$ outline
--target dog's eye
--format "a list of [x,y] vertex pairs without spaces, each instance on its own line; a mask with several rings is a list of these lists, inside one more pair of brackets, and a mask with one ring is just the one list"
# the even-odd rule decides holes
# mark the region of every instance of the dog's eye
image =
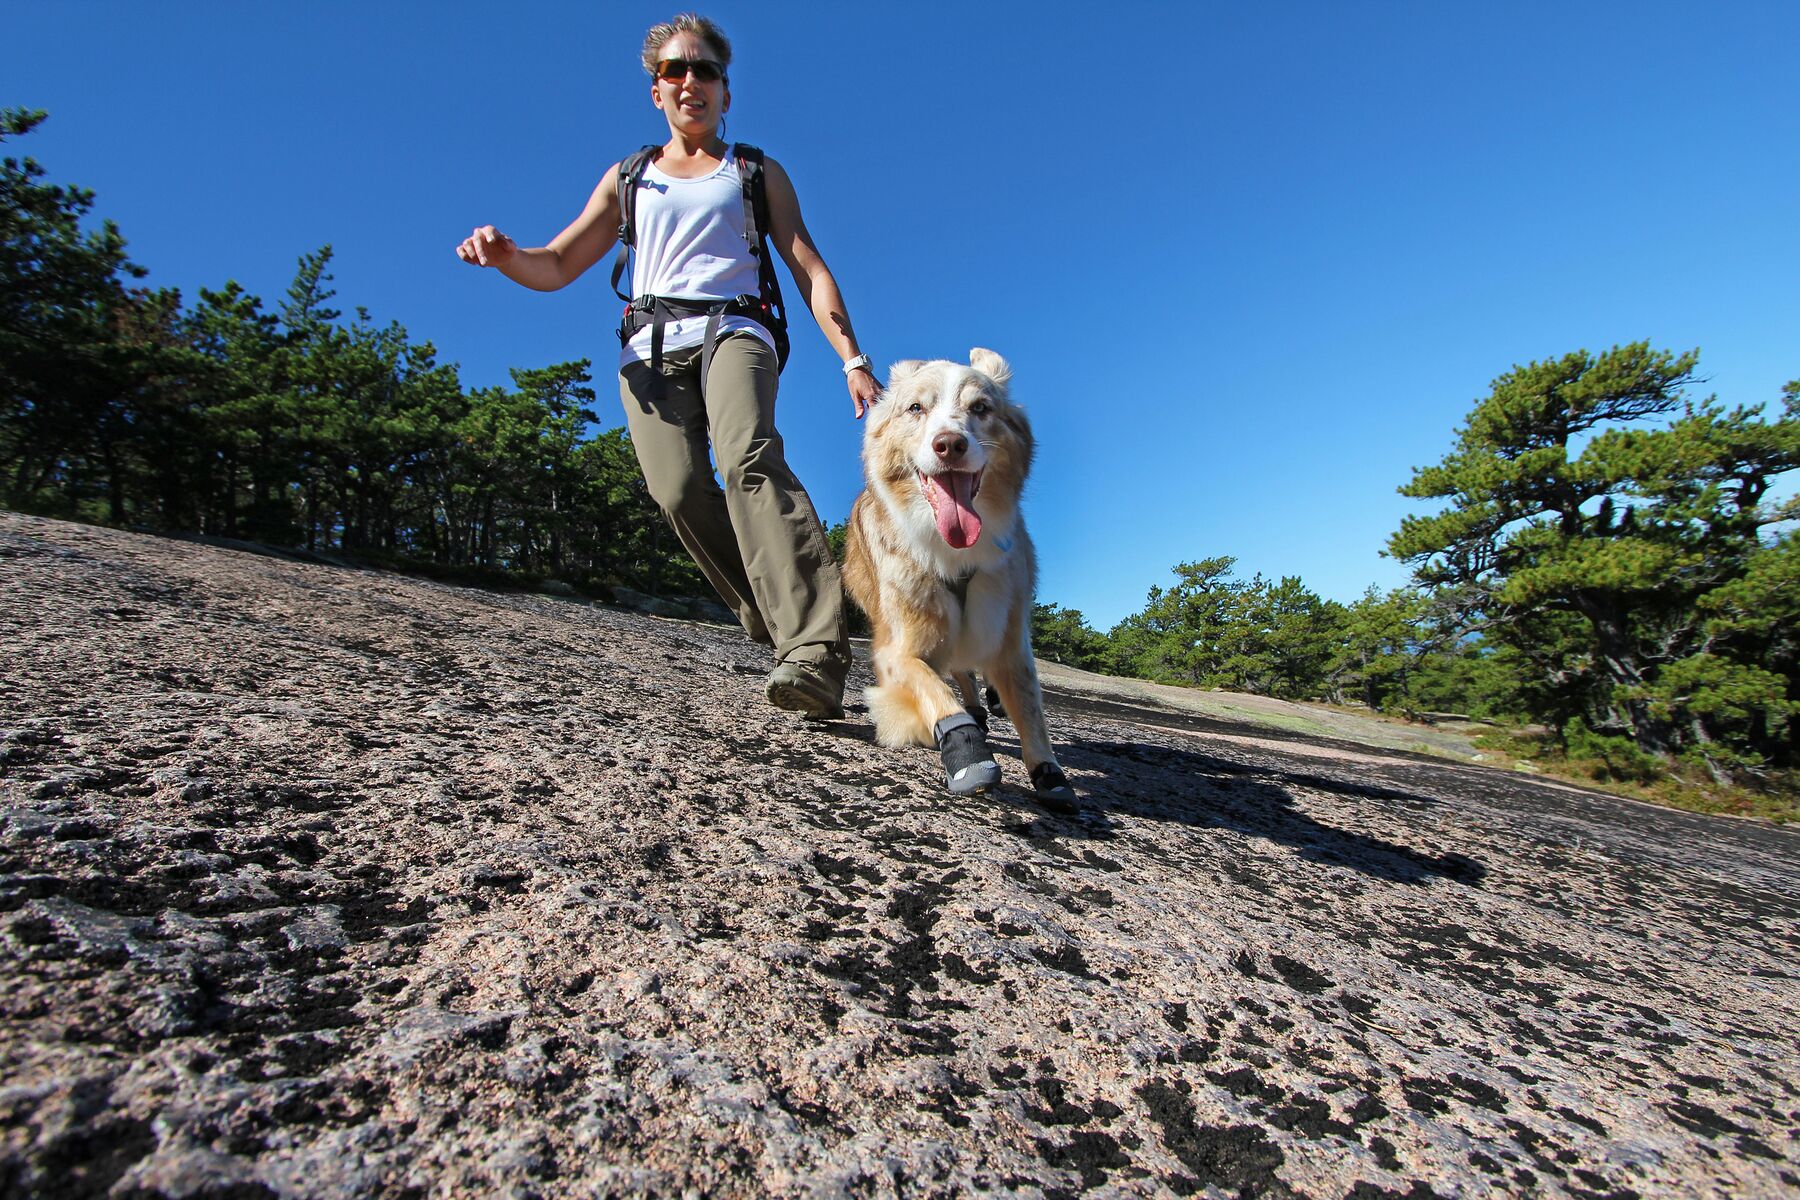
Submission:
[[970,406],[969,410],[972,414],[979,415],[986,415],[990,410],[990,405],[984,400],[979,400]]
[[917,401],[911,404],[907,410],[910,413],[922,413],[924,409],[923,405]]

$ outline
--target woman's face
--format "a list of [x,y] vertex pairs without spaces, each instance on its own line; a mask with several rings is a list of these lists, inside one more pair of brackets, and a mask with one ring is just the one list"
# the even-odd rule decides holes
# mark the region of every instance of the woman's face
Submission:
[[[723,78],[704,83],[692,70],[673,81],[659,76],[653,80],[653,103],[664,112],[672,130],[689,135],[710,135],[715,131],[731,100],[728,86]],[[718,61],[715,53],[701,36],[687,32],[680,32],[664,42],[657,55],[659,62],[675,59]]]

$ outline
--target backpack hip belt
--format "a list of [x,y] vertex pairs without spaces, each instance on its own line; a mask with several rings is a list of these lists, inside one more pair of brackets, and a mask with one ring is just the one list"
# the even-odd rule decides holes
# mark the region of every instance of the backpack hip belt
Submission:
[[651,327],[650,368],[660,379],[662,369],[664,329],[667,321],[704,314],[708,318],[704,334],[700,374],[701,387],[704,391],[714,349],[719,339],[719,328],[723,317],[734,316],[750,319],[768,329],[771,323],[769,311],[760,297],[741,294],[729,300],[692,299],[646,295],[630,300],[626,306],[618,332],[622,345],[628,343],[635,334],[646,326]]

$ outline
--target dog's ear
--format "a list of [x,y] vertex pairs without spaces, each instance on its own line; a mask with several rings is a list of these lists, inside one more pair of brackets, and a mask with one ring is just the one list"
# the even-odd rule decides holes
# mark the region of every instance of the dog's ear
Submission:
[[887,386],[891,390],[915,374],[926,364],[921,360],[901,360],[890,365]]
[[987,349],[978,347],[970,350],[970,363],[971,367],[989,378],[1003,394],[1007,391],[1011,375],[1011,367],[999,354]]

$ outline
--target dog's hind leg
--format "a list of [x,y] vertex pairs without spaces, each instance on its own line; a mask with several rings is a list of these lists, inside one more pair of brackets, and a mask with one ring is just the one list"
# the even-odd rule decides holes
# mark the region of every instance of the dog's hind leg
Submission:
[[954,678],[957,689],[961,695],[965,709],[985,731],[988,727],[988,710],[983,702],[979,683],[973,671],[956,672]]

